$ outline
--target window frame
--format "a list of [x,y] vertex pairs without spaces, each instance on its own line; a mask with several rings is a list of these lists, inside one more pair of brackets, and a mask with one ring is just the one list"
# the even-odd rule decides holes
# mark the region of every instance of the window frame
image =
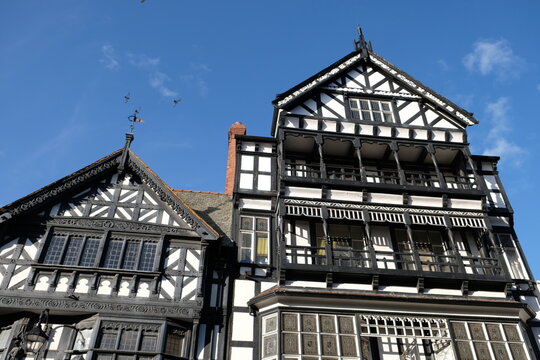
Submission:
[[[264,214],[240,214],[239,219],[238,231],[239,235],[238,237],[239,241],[237,244],[238,250],[238,262],[242,264],[247,264],[270,265],[271,257],[271,229],[272,219],[270,215]],[[258,243],[257,233],[267,233],[266,242],[267,242],[266,249],[266,261],[257,261],[257,253]],[[248,249],[248,247],[243,245],[243,234],[251,234],[251,243],[249,248],[250,252],[250,260],[242,259],[242,249]],[[242,218],[250,218],[252,221],[252,229],[242,229],[243,225]],[[266,220],[267,230],[257,230],[257,220],[262,219]]]
[[[347,104],[350,114],[351,121],[356,122],[381,123],[398,124],[398,122],[392,99],[376,99],[352,97],[347,99]],[[362,107],[362,102],[367,102],[367,108]],[[364,113],[369,113],[369,119],[364,118]],[[386,121],[385,115],[390,115],[391,119]],[[376,120],[374,114],[377,114],[381,119]],[[373,103],[377,104],[378,109],[374,109]],[[383,108],[383,104],[388,106],[388,110]]]
[[[100,233],[91,231],[82,231],[59,229],[51,229],[46,237],[43,248],[39,257],[39,264],[46,265],[52,265],[81,268],[97,268],[111,270],[118,270],[138,272],[156,272],[159,265],[159,250],[163,243],[163,236],[146,236],[108,232]],[[110,254],[112,241],[121,242],[118,257],[114,266],[105,266]],[[92,245],[95,249],[95,254],[88,264],[86,264],[85,252],[90,241],[97,242],[97,245]],[[73,257],[76,261],[66,263],[71,250],[74,239],[82,239]],[[136,243],[135,255],[130,256],[127,252],[130,243]],[[51,243],[60,237],[62,243],[54,248],[51,248]],[[127,266],[126,263],[128,256],[132,258],[133,266]],[[154,246],[149,248],[149,253],[145,252],[145,247],[148,243]],[[56,254],[51,253],[52,250],[58,253]]]

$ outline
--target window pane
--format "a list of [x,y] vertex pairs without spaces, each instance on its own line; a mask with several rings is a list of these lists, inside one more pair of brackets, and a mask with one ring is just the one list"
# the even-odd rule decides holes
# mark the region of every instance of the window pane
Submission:
[[107,332],[102,334],[100,343],[99,347],[105,349],[115,349],[116,347],[116,342],[117,334],[116,330],[111,332]]
[[241,249],[240,260],[242,262],[251,262],[251,249]]
[[369,108],[368,101],[362,100],[360,101],[361,109],[364,110],[369,110]]
[[183,341],[183,336],[172,332],[167,335],[167,341],[165,349],[165,353],[172,355],[181,356],[182,347]]
[[241,247],[244,248],[251,248],[252,238],[252,233],[244,233],[244,232],[240,235],[242,235],[241,240]]
[[59,264],[62,255],[62,251],[65,241],[65,237],[53,236],[49,244],[47,252],[43,262],[46,264]]
[[377,111],[381,110],[380,109],[379,104],[377,101],[371,101],[371,104],[372,110]]
[[390,104],[385,102],[382,102],[381,105],[383,110],[388,111],[390,110]]
[[154,243],[145,242],[143,245],[138,269],[144,271],[152,271],[155,257],[156,249],[157,245]]
[[118,240],[111,240],[109,243],[106,253],[106,255],[104,263],[104,267],[107,268],[118,268],[123,242],[124,241]]
[[380,113],[378,112],[373,112],[373,117],[374,121],[378,121],[378,122],[382,121],[382,118]]
[[241,229],[244,230],[253,230],[253,218],[251,217],[243,217],[245,216],[241,217]]
[[388,113],[384,113],[384,121],[387,122],[393,122],[393,119],[392,114]]
[[357,100],[351,99],[349,102],[351,110],[352,109],[359,109],[359,105]]
[[267,231],[268,229],[268,219],[266,218],[257,218],[256,221],[256,230],[259,231]]
[[257,233],[256,236],[257,240],[256,257],[255,261],[258,263],[264,263],[268,262],[268,233]]
[[79,237],[71,237],[69,241],[65,257],[63,263],[65,265],[76,265],[80,248],[82,247],[82,243],[83,239]]
[[351,109],[352,118],[355,119],[361,119],[360,115],[360,111],[353,109]]
[[92,267],[95,266],[95,261],[97,256],[97,252],[99,247],[100,241],[99,239],[87,239],[84,247],[80,262],[80,266]]
[[369,111],[362,111],[362,120],[367,121],[371,121],[372,119],[371,120],[371,115]]
[[127,241],[126,247],[121,268],[124,269],[131,270],[135,268],[136,261],[137,255],[139,248],[139,244],[141,244],[137,241],[133,241],[129,240],[131,241]]
[[155,351],[157,342],[157,336],[155,335],[144,334],[142,338],[141,343],[140,350],[143,351]]
[[132,330],[123,330],[122,333],[120,341],[119,348],[121,350],[136,350],[137,346],[137,341],[138,331]]

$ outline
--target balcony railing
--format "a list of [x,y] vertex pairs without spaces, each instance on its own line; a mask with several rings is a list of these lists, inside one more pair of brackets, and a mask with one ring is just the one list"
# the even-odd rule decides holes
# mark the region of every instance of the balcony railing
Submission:
[[345,268],[371,270],[393,270],[428,273],[445,273],[479,275],[501,277],[505,275],[501,263],[495,258],[472,256],[465,256],[454,254],[437,254],[414,251],[387,251],[375,250],[372,246],[367,246],[363,249],[356,249],[330,246],[325,247],[297,246],[285,245],[285,262],[289,264],[312,266],[310,265],[331,266]]
[[[403,170],[406,185],[413,186],[442,188],[439,176],[435,173],[430,171],[424,171]],[[361,170],[357,167],[349,165],[333,164],[326,164],[326,178],[334,180],[353,181],[362,181]],[[324,177],[320,164],[302,164],[287,162],[285,164],[285,176],[293,177],[312,178],[319,179]],[[395,169],[365,169],[366,182],[377,184],[384,184],[401,185],[401,180],[399,171]],[[465,176],[457,175],[449,175],[445,174],[443,176],[447,188],[451,189],[466,190],[478,189],[474,175],[470,174]]]

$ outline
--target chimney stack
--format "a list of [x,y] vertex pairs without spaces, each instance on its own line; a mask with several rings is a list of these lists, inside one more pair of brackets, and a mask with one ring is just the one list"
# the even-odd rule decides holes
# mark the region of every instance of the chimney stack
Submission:
[[236,135],[246,135],[246,126],[239,122],[235,122],[229,130],[228,135],[228,155],[226,175],[226,182],[225,193],[228,195],[232,195],[234,190],[235,177],[236,169],[236,154],[237,148]]

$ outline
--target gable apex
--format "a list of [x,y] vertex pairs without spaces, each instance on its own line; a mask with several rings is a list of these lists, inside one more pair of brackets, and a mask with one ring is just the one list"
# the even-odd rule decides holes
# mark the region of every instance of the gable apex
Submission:
[[86,167],[46,186],[12,203],[0,208],[0,224],[20,215],[34,213],[55,205],[64,194],[77,194],[81,191],[87,191],[87,186],[105,177],[111,177],[114,173],[113,179],[126,172],[134,174],[153,192],[158,199],[177,215],[175,215],[190,227],[193,235],[198,234],[203,240],[214,240],[219,238],[220,234],[207,223],[177,194],[165,183],[131,150],[125,148],[116,151]]
[[[337,87],[330,84],[331,80],[361,64],[368,64],[374,66],[386,76],[393,80],[402,84],[409,91],[396,93],[386,92],[381,95],[414,98],[431,104],[437,108],[454,117],[464,127],[476,124],[479,122],[468,112],[423,84],[369,49],[363,49],[352,52],[341,59],[283,93],[277,95],[275,99],[272,103],[276,109],[272,126],[272,133],[274,132],[279,111],[288,105],[312,92],[316,89],[337,89]],[[366,90],[365,94],[377,95],[378,91]]]

